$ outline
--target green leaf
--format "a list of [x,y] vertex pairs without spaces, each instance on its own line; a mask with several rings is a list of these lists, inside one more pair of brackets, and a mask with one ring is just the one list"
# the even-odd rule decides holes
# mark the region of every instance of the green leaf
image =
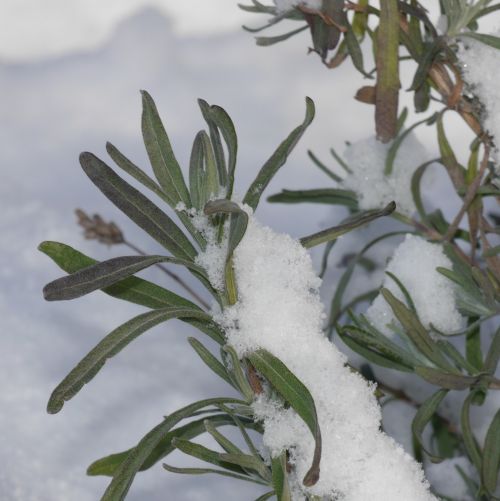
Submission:
[[339,334],[344,342],[351,340],[357,344],[361,344],[367,349],[384,358],[386,361],[391,363],[391,368],[396,368],[408,372],[412,372],[416,363],[416,359],[405,350],[394,343],[381,333],[374,329],[368,331],[355,326],[345,326],[339,330]]
[[419,444],[429,457],[432,462],[439,462],[443,459],[430,452],[424,445],[422,435],[424,429],[429,422],[449,390],[444,389],[440,389],[425,401],[419,408],[412,422],[412,431],[415,438]]
[[[188,300],[151,282],[131,276],[101,290],[108,295],[150,308],[163,308],[169,306],[179,306],[197,308],[195,304]],[[95,259],[91,258],[67,245],[57,242],[45,241],[40,244],[38,249],[49,257],[62,269],[68,273],[74,273],[82,269],[98,263]]]
[[352,209],[357,209],[358,207],[356,196],[353,191],[347,190],[330,188],[332,189],[291,190],[284,190],[280,193],[270,196],[267,200],[272,203],[314,203],[338,205],[346,206]]
[[498,329],[495,334],[491,342],[489,350],[485,358],[484,366],[484,370],[490,374],[493,375],[496,371],[499,359],[500,359],[500,329]]
[[418,62],[418,66],[416,71],[411,85],[408,89],[408,91],[415,91],[422,87],[426,81],[428,74],[429,70],[435,59],[439,53],[442,49],[442,43],[443,43],[441,39],[438,39],[426,45],[425,49],[422,53],[422,56]]
[[226,199],[221,199],[217,200],[211,200],[205,205],[204,212],[207,215],[211,215],[221,213],[231,214],[231,221],[229,233],[228,252],[228,259],[229,259],[245,234],[248,223],[248,214],[236,203]]
[[189,336],[188,341],[192,347],[196,352],[205,364],[216,374],[233,387],[233,383],[229,377],[227,373],[226,369],[222,363],[199,341],[195,338]]
[[207,474],[217,474],[223,476],[251,482],[261,485],[266,485],[267,487],[267,482],[263,482],[252,477],[231,472],[227,471],[208,468],[182,468],[171,466],[172,465],[163,464],[163,468],[168,471],[173,473],[180,474],[198,475]]
[[237,387],[244,396],[248,402],[252,401],[254,396],[253,391],[245,375],[240,361],[236,352],[233,347],[229,345],[225,345],[222,350],[229,355],[231,362],[231,373],[233,377]]
[[303,31],[307,29],[309,25],[304,25],[304,26],[286,33],[277,36],[267,37],[257,37],[255,38],[257,46],[268,46],[276,44],[286,40]]
[[114,145],[107,141],[106,146],[106,150],[115,163],[124,171],[165,201],[171,206],[173,202],[154,180],[149,177],[142,169],[137,166],[118,150]]
[[342,178],[329,169],[326,165],[317,158],[311,150],[307,150],[309,151],[307,152],[309,157],[315,165],[329,177],[336,182],[341,182]]
[[131,450],[127,457],[118,467],[115,472],[112,480],[101,499],[101,501],[122,501],[128,492],[136,474],[148,458],[176,424],[183,419],[190,416],[195,412],[211,405],[216,405],[220,403],[232,403],[245,405],[245,402],[232,398],[213,398],[200,401],[186,406],[171,414],[161,423],[144,436],[135,448]]
[[446,136],[443,123],[443,113],[439,113],[437,120],[437,127],[438,141],[442,163],[445,167],[454,185],[455,189],[459,190],[465,187],[465,169],[459,164]]
[[280,456],[273,458],[271,463],[272,467],[272,478],[274,490],[276,494],[277,501],[291,501],[291,495],[287,477],[286,462],[286,452],[283,452]]
[[271,479],[271,475],[267,467],[261,459],[251,455],[239,453],[220,453],[219,455],[220,459],[226,462],[239,466],[245,470],[252,470],[256,472],[259,476],[265,480],[270,481]]
[[478,472],[480,472],[482,463],[481,451],[477,442],[474,436],[470,420],[470,406],[474,399],[477,391],[471,390],[464,401],[461,412],[460,421],[463,439],[463,444],[468,455]]
[[329,322],[328,324],[331,329],[336,322],[337,322],[342,308],[344,294],[350,282],[356,266],[360,261],[369,249],[378,243],[388,238],[395,236],[406,234],[406,232],[399,231],[401,232],[390,232],[382,235],[374,239],[364,246],[349,263],[345,271],[338,282],[331,304],[330,311]]
[[486,489],[492,496],[495,492],[498,480],[498,474],[500,466],[500,410],[498,410],[493,419],[487,432],[484,443],[483,452],[483,460],[481,474],[483,484]]
[[190,159],[189,180],[190,194],[193,207],[199,210],[203,207],[204,202],[202,196],[203,176],[204,172],[203,151],[201,136],[202,132],[201,130],[195,137],[192,148]]
[[429,123],[435,118],[435,114],[430,117],[428,117],[415,123],[409,127],[396,137],[392,142],[389,149],[387,153],[385,164],[384,173],[387,176],[391,176],[393,169],[395,160],[398,152],[403,142],[414,129],[420,125],[424,123]]
[[197,254],[196,250],[184,234],[170,218],[154,204],[141,193],[122,179],[108,166],[93,154],[86,152],[80,155],[80,162],[84,171],[91,180],[110,201],[121,210],[140,227],[175,256],[181,259],[194,260]]
[[220,190],[217,167],[213,149],[210,139],[207,133],[202,130],[196,136],[193,145],[190,162],[190,172],[189,174],[191,195],[193,206],[199,209],[203,208],[206,202],[218,194]]
[[398,360],[380,352],[373,348],[368,346],[362,342],[356,341],[353,336],[348,335],[345,329],[339,329],[338,332],[341,339],[350,349],[359,354],[367,360],[379,366],[400,371],[401,372],[413,372],[412,368],[402,364]]
[[427,168],[434,163],[439,161],[439,159],[433,159],[422,164],[416,169],[412,176],[411,183],[411,187],[412,197],[420,217],[422,221],[426,221],[427,217],[424,206],[421,196],[421,188],[420,186],[422,178]]
[[[204,100],[199,100],[200,109],[209,127],[211,140],[213,145],[219,172],[219,181],[222,186],[227,186],[227,198],[231,197],[234,182],[237,154],[237,138],[234,125],[230,117],[224,109],[216,105],[209,106]],[[220,139],[220,133],[222,134],[228,150],[227,171],[223,148]]]
[[467,376],[454,373],[446,372],[428,367],[423,367],[417,366],[414,371],[424,379],[434,385],[450,390],[464,390],[469,388],[476,384],[479,378],[475,376]]
[[347,21],[347,30],[344,35],[346,44],[353,64],[355,68],[367,78],[373,78],[370,74],[365,71],[364,67],[363,54],[358,40],[353,30],[351,25]]
[[315,110],[313,101],[307,97],[306,100],[306,114],[303,123],[292,131],[288,137],[283,141],[263,166],[244,197],[243,202],[247,204],[255,210],[258,205],[263,192],[271,180],[280,168],[286,161],[289,155],[303,134],[314,118]]
[[408,306],[413,313],[417,314],[416,308],[410,294],[404,285],[397,277],[397,276],[390,272],[386,270],[385,273],[388,277],[392,279],[402,293]]
[[363,211],[348,219],[343,223],[339,225],[302,238],[300,239],[300,243],[306,248],[310,248],[323,243],[336,239],[340,236],[381,217],[389,215],[395,210],[396,206],[395,202],[390,202],[384,209]]
[[59,412],[67,401],[77,394],[85,384],[92,380],[104,365],[107,360],[118,353],[140,335],[157,325],[173,318],[195,318],[202,321],[210,321],[211,317],[202,311],[186,308],[177,308],[173,307],[149,311],[137,316],[118,327],[109,334],[89,352],[53,391],[48,403],[47,411],[52,414]]
[[177,449],[186,454],[200,460],[239,474],[245,475],[246,473],[244,469],[240,465],[227,461],[223,458],[223,454],[212,450],[202,445],[186,440],[178,438],[174,438],[172,442]]
[[158,113],[155,103],[149,94],[145,91],[141,91],[143,108],[142,117],[142,129],[143,137],[147,152],[156,177],[163,190],[172,200],[172,209],[180,202],[183,202],[187,207],[191,207],[191,200],[180,167],[172,150],[170,142]]
[[483,358],[481,348],[481,337],[480,326],[473,327],[473,322],[468,326],[473,328],[466,333],[466,358],[469,363],[478,371],[483,370]]
[[392,294],[388,289],[382,288],[381,293],[386,301],[392,309],[394,314],[401,324],[414,345],[421,354],[425,355],[428,359],[439,367],[450,369],[453,373],[453,368],[441,353],[438,347],[427,331],[423,326],[416,315]]
[[[114,146],[109,141],[106,145],[107,152],[119,167],[154,193],[163,200],[170,206],[175,208],[176,204],[161,188],[156,182],[147,175],[137,166],[126,157]],[[204,249],[206,245],[206,241],[199,231],[194,227],[189,217],[184,212],[176,210],[176,214],[199,245]]]
[[321,434],[314,401],[309,391],[291,371],[277,358],[265,350],[261,349],[254,352],[248,357],[253,366],[266,378],[273,387],[290,405],[304,421],[309,428],[315,440],[315,448],[312,465],[303,480],[303,484],[310,487],[318,481],[320,470],[319,466],[321,457]]
[[[178,295],[151,282],[132,276],[103,289],[103,292],[113,297],[150,308],[157,309],[172,306],[200,309],[197,305]],[[73,273],[94,264],[99,262],[64,244],[56,242],[43,242],[38,248],[51,258],[61,268],[68,273]],[[222,332],[214,323],[210,325],[195,319],[182,319],[182,321],[189,323],[212,338],[219,344],[223,344],[225,340]]]
[[224,450],[229,453],[242,453],[241,449],[238,447],[226,437],[218,431],[216,427],[207,419],[204,424],[205,424],[205,429]]
[[62,277],[47,284],[43,290],[44,298],[49,301],[62,300],[68,300],[80,297],[96,290],[105,288],[118,282],[148,267],[162,262],[166,262],[183,265],[193,269],[198,273],[204,275],[204,270],[189,262],[163,256],[123,256],[114,258],[88,266],[67,276]]
[[[206,422],[209,421],[212,427],[229,426],[234,426],[233,418],[225,414],[215,414],[198,420],[192,421],[169,432],[165,436],[157,445],[142,465],[139,471],[144,471],[152,466],[175,450],[175,448],[172,443],[172,438],[180,438],[189,440],[205,433],[206,427]],[[113,454],[97,460],[90,465],[87,470],[87,474],[91,476],[103,475],[112,477],[118,468],[132,451],[133,448],[122,452]],[[246,426],[254,426],[253,421],[243,418]]]
[[500,49],[500,37],[495,36],[487,34],[483,34],[474,32],[463,32],[465,33],[460,33],[459,37],[465,37],[472,38],[484,44],[492,47],[496,49]]
[[263,495],[258,497],[255,501],[266,501],[271,498],[275,495],[275,490],[268,492],[264,494]]

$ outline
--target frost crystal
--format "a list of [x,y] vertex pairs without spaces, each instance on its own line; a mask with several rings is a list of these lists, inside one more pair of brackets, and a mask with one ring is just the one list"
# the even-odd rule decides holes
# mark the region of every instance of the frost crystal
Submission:
[[[467,39],[460,48],[458,54],[459,59],[462,63],[462,68],[464,79],[471,87],[472,91],[479,99],[484,108],[483,125],[486,130],[493,136],[497,147],[496,152],[497,161],[499,159],[500,129],[500,102],[498,90],[498,82],[497,78],[500,71],[500,61],[498,49],[486,45],[478,41]],[[499,37],[499,32],[494,35]]]
[[[181,202],[175,207],[176,211],[181,211],[186,213],[190,217],[192,225],[205,237],[207,244],[204,250],[199,252],[195,259],[195,263],[206,270],[211,285],[218,290],[223,290],[224,286],[224,266],[227,254],[227,238],[223,238],[220,243],[217,238],[217,229],[209,221],[208,217],[202,211],[198,211],[194,208],[188,208]],[[227,234],[226,230],[223,234]]]
[[429,491],[420,466],[393,440],[380,430],[381,411],[373,392],[373,387],[360,376],[345,366],[346,358],[324,335],[322,328],[324,313],[318,291],[321,281],[315,274],[309,254],[298,242],[287,235],[278,234],[260,224],[250,215],[247,233],[233,255],[239,298],[238,304],[226,309],[219,320],[226,330],[228,341],[241,357],[259,348],[264,348],[280,359],[305,384],[315,401],[323,440],[320,479],[316,485],[307,489],[300,483],[311,463],[314,441],[310,431],[292,409],[286,408],[264,396],[257,398],[253,405],[256,416],[264,422],[263,444],[271,455],[276,456],[286,448],[290,450],[290,461],[295,469],[290,478],[294,500],[304,500],[305,493],[348,501],[428,501],[436,499]]
[[301,5],[309,8],[318,10],[321,9],[322,4],[322,0],[274,0],[278,13],[282,13],[290,10],[299,5]]
[[384,208],[390,201],[395,201],[397,205],[397,210],[405,214],[410,215],[416,210],[411,191],[411,178],[416,169],[429,158],[424,147],[419,141],[414,134],[410,133],[403,141],[398,150],[393,166],[392,173],[386,177],[384,173],[386,159],[390,144],[384,144],[372,137],[354,143],[347,148],[345,154],[346,162],[352,171],[343,182],[344,187],[354,191],[358,196],[359,205],[361,209]]
[[[428,328],[431,323],[440,330],[448,332],[459,330],[464,324],[464,320],[457,309],[455,297],[455,286],[451,281],[437,271],[437,267],[451,268],[452,264],[444,253],[441,245],[430,243],[420,237],[408,234],[405,240],[396,249],[388,265],[386,270],[396,276],[409,293],[414,303],[419,317],[424,326]],[[392,310],[383,297],[379,294],[366,312],[367,317],[377,329],[387,334],[393,332],[386,325],[396,321]],[[386,276],[383,286],[390,290],[399,300],[405,301],[404,294],[392,278]]]

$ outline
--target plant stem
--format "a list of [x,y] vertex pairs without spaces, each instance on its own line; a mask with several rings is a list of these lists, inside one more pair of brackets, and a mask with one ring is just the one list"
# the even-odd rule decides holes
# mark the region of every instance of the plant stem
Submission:
[[453,221],[450,225],[446,233],[443,237],[443,241],[450,241],[456,232],[461,221],[465,213],[474,199],[481,184],[486,168],[488,164],[490,149],[489,145],[485,142],[484,147],[484,152],[479,171],[473,181],[468,188],[462,206]]

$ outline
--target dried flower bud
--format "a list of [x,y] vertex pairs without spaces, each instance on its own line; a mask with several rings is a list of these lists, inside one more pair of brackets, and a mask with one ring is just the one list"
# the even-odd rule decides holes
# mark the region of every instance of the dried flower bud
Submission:
[[87,239],[94,239],[102,243],[109,245],[120,244],[124,243],[124,239],[122,231],[119,228],[114,222],[105,222],[100,215],[95,214],[91,217],[82,210],[76,208],[75,213],[78,219],[78,223],[84,230],[84,237]]

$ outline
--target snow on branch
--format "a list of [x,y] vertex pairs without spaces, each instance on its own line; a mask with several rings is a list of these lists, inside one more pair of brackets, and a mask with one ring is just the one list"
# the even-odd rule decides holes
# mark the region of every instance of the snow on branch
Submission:
[[421,468],[396,442],[380,430],[381,410],[373,393],[374,387],[346,366],[346,357],[323,335],[322,326],[325,316],[318,292],[321,281],[314,272],[310,255],[298,242],[287,235],[276,233],[250,216],[247,232],[233,255],[238,291],[239,301],[224,311],[218,319],[225,329],[230,343],[241,358],[263,347],[281,360],[309,390],[315,401],[323,440],[320,479],[314,487],[306,488],[300,483],[310,465],[314,449],[314,440],[308,428],[291,408],[286,408],[265,392],[254,400],[253,406],[256,416],[263,421],[265,430],[263,440],[267,453],[276,458],[285,449],[290,451],[289,461],[293,467],[291,484],[294,500],[303,500],[306,493],[349,501],[397,501],[427,501],[436,499],[430,492]]
[[[431,324],[441,331],[450,332],[460,330],[464,325],[464,319],[458,311],[455,298],[455,286],[453,282],[438,272],[436,268],[441,267],[451,269],[453,264],[445,254],[441,245],[431,243],[420,237],[408,234],[405,239],[395,250],[386,270],[389,274],[385,277],[383,286],[391,291],[398,299],[405,301],[404,293],[394,278],[390,274],[400,282],[409,294],[414,304],[417,313],[423,325],[428,329]],[[392,331],[387,325],[397,322],[390,306],[380,294],[375,299],[367,311],[366,316],[378,330],[390,335]]]

